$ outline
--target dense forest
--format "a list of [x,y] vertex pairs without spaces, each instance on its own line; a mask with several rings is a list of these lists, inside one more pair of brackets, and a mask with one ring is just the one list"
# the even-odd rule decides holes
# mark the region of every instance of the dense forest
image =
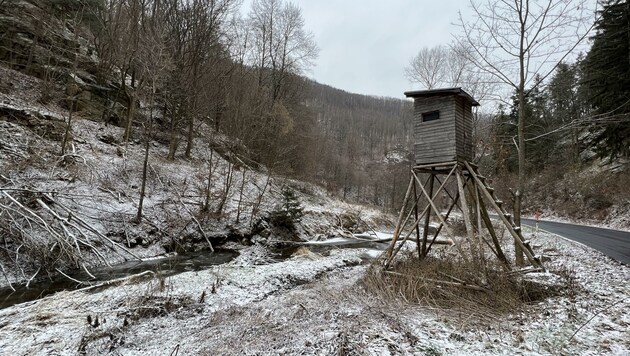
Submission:
[[[394,208],[401,170],[401,159],[386,161],[387,153],[394,152],[405,161],[410,140],[410,103],[395,99],[370,97],[352,94],[316,83],[301,76],[313,63],[317,56],[317,47],[305,26],[298,7],[290,3],[277,0],[254,1],[248,15],[242,17],[238,0],[169,1],[130,1],[68,0],[34,3],[4,0],[3,12],[8,13],[18,11],[35,16],[45,15],[49,17],[35,26],[16,17],[4,26],[1,59],[9,67],[45,78],[52,92],[55,84],[62,83],[68,87],[66,105],[72,111],[78,111],[125,128],[122,144],[139,137],[147,142],[155,140],[169,144],[168,160],[189,159],[196,136],[226,135],[234,139],[234,145],[228,149],[253,165],[263,165],[275,174],[287,175],[323,184],[346,197]],[[43,103],[52,99],[52,93],[39,98]],[[72,121],[68,119],[68,133],[72,128]],[[21,38],[26,32],[34,38]]]
[[[168,160],[189,159],[197,137],[222,137],[231,137],[231,144],[223,148],[251,167],[265,167],[269,172],[318,183],[344,198],[396,210],[400,202],[411,161],[412,125],[410,101],[353,94],[311,81],[303,76],[317,59],[318,49],[297,5],[283,0],[255,0],[245,15],[237,0],[51,0],[40,2],[2,0],[2,13],[45,18],[35,23],[15,17],[3,22],[0,56],[3,65],[45,79],[40,103],[53,100],[55,85],[65,85],[64,105],[70,112],[61,146],[62,155],[70,145],[73,112],[125,128],[124,136],[119,139],[123,147],[130,140],[143,140],[148,152],[153,141],[169,145]],[[628,47],[627,19],[630,11],[628,1],[603,1],[595,24],[578,40],[593,43],[589,50],[570,63],[564,53],[548,73],[528,73],[523,83],[510,82],[508,74],[479,71],[484,58],[470,34],[483,30],[463,21],[461,26],[470,30],[453,45],[421,50],[406,71],[410,79],[428,88],[439,86],[462,86],[483,102],[501,102],[493,113],[486,110],[476,116],[477,160],[488,173],[502,178],[508,188],[517,179],[521,191],[533,176],[550,169],[557,173],[579,169],[597,157],[622,164],[629,154]],[[520,51],[524,60],[546,55],[531,46]],[[563,1],[564,7],[548,9],[560,18],[576,8]],[[507,82],[512,97],[499,101],[495,100]],[[588,16],[557,25],[569,28]],[[545,41],[561,32],[554,31],[538,41]],[[505,79],[505,84],[491,80],[492,76]]]

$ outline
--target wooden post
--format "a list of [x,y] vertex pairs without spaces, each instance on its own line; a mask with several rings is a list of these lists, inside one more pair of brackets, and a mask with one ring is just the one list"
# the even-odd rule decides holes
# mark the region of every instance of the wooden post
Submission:
[[[439,211],[435,205],[433,201],[424,188],[424,187],[421,186],[423,193],[429,200],[429,204],[430,204],[432,209],[436,212],[436,216],[447,232],[448,235],[455,241],[454,235],[448,226],[447,226],[445,221],[439,213]],[[456,243],[455,246],[460,254],[463,260],[468,264],[468,260],[463,252],[463,251],[460,246]],[[412,172],[413,175],[416,180],[419,180],[415,173],[416,172]]]
[[[459,197],[459,193],[457,193],[445,215],[445,219],[444,220],[448,219],[454,207],[455,207]],[[440,224],[436,230],[436,231],[427,249],[426,253],[428,254],[428,253],[433,245],[443,226],[443,224]]]
[[[421,256],[422,258],[424,249],[421,250],[420,242],[420,238],[419,225],[416,223],[415,222],[416,240],[417,248],[419,256],[420,258]],[[419,220],[418,209],[418,204],[415,204],[414,208],[415,220],[416,222]],[[417,202],[419,197],[417,193],[417,189],[416,187],[417,181],[416,183],[414,179],[414,184],[413,193],[416,200]]]
[[387,259],[391,259],[392,257],[393,248],[399,236],[402,226],[400,226],[403,220],[403,217],[406,205],[414,183],[414,176],[412,176],[405,196],[403,201],[403,205],[399,214],[398,221],[393,234],[391,244],[387,252]]
[[[429,209],[425,217],[422,241],[421,254],[418,256],[422,258],[426,257],[426,253],[427,253],[426,249],[427,237],[429,228],[431,212],[431,209]],[[429,196],[432,196],[433,192],[434,176],[433,168],[431,174],[430,172],[428,192],[429,190]],[[436,215],[440,213],[436,211]]]
[[510,269],[510,265],[508,260],[504,254],[500,245],[500,242],[487,212],[485,205],[483,201],[480,196],[479,202],[481,207],[481,216],[484,223],[491,237],[496,250],[496,254],[498,259],[502,262]]

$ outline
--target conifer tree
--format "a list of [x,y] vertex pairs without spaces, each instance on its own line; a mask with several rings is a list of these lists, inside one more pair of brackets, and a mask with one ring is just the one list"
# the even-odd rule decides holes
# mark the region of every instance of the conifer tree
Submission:
[[630,1],[611,0],[605,3],[596,27],[597,32],[593,37],[593,45],[586,58],[586,75],[585,84],[589,87],[591,103],[596,113],[605,116],[608,122],[603,130],[597,130],[597,135],[593,141],[597,151],[602,157],[606,156],[612,159],[619,156],[630,157],[630,123],[628,119],[630,112]]

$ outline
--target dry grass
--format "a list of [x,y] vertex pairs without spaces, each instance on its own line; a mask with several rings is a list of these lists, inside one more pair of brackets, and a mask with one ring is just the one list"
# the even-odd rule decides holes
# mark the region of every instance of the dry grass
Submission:
[[529,303],[557,295],[572,288],[569,277],[560,276],[563,282],[556,286],[544,285],[524,279],[515,273],[505,272],[498,263],[473,261],[467,263],[457,259],[428,258],[421,260],[414,256],[406,256],[386,271],[377,265],[372,265],[361,282],[366,290],[387,301],[400,300],[408,303],[425,305],[446,310],[456,310],[467,317],[477,316],[484,317],[498,317],[503,314],[517,312]]

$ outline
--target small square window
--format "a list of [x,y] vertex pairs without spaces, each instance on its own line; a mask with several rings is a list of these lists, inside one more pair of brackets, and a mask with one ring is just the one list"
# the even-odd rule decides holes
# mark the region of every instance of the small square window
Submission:
[[427,112],[422,114],[422,121],[425,122],[437,120],[440,118],[439,111],[430,111],[432,112]]

